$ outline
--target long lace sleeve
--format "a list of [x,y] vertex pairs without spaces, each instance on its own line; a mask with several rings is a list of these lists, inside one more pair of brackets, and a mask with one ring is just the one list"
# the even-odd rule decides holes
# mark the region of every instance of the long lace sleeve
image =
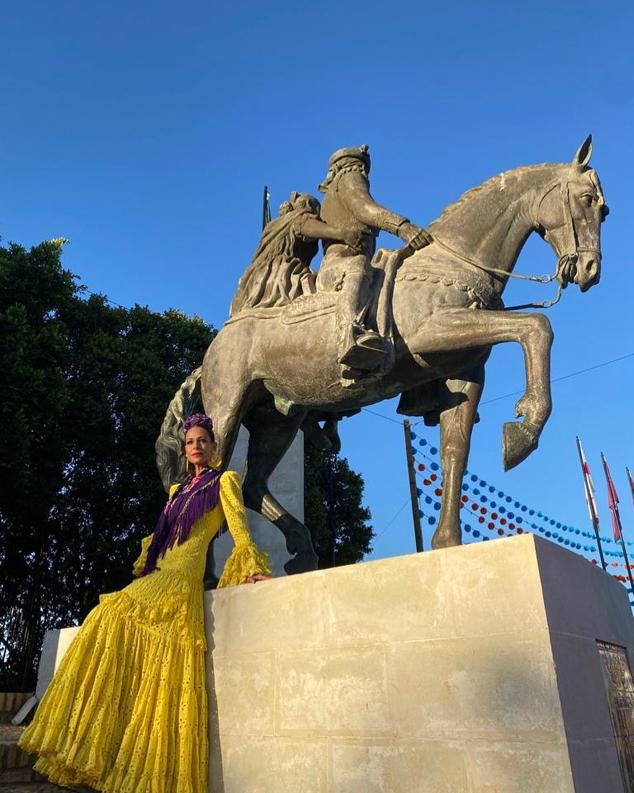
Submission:
[[147,559],[147,554],[154,534],[151,534],[141,539],[141,552],[133,565],[133,575],[136,577],[140,576],[145,566]]
[[218,588],[244,583],[249,576],[257,574],[271,575],[271,570],[268,555],[258,550],[253,540],[248,527],[239,476],[236,472],[228,471],[222,475],[220,482],[220,502],[230,532],[233,538],[235,546],[225,565],[222,575],[218,584]]

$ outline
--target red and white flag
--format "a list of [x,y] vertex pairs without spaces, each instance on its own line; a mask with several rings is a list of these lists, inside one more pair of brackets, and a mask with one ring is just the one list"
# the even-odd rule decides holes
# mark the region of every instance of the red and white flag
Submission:
[[626,467],[626,471],[631,492],[633,503],[634,505],[634,481],[628,467]]
[[618,507],[619,499],[613,482],[605,455],[601,452],[601,457],[605,473],[608,493],[608,505],[610,510],[614,539],[616,541],[622,539],[622,529]]
[[594,527],[598,530],[599,525],[598,510],[595,495],[595,491],[590,469],[584,454],[580,439],[577,436],[576,441],[581,464],[584,481],[584,490],[585,498],[588,508],[591,521]]

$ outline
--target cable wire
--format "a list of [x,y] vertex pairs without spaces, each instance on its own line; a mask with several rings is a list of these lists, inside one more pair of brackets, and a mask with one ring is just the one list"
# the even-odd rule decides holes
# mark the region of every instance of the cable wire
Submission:
[[[564,375],[551,379],[551,383],[560,382],[615,363],[634,357],[634,352],[626,354]],[[523,393],[523,389],[515,391],[485,400],[478,404],[482,406],[504,399],[516,396]],[[371,414],[389,421],[393,423],[401,425],[401,421],[365,407],[361,411]],[[411,426],[415,426],[413,422]]]
[[[560,382],[603,367],[629,358],[634,357],[634,352],[631,352],[622,356],[573,372],[567,374],[562,376],[551,379],[551,383]],[[491,398],[480,403],[481,406],[493,403],[500,400],[518,395],[523,393],[522,389],[510,393]]]
[[406,500],[393,516],[390,520],[380,532],[373,537],[373,540],[380,538],[395,521],[407,505],[411,501],[409,497]]

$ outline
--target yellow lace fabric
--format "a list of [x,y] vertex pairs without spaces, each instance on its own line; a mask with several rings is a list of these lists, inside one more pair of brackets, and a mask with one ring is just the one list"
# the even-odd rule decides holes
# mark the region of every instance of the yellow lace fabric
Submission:
[[[205,641],[202,588],[206,549],[225,519],[236,544],[221,578],[221,586],[243,583],[249,575],[271,572],[267,556],[256,549],[248,530],[238,474],[227,471],[220,480],[220,503],[193,525],[187,541],[170,549],[152,574],[139,578],[121,591],[101,596],[99,605],[89,613],[40,703],[34,719],[20,739],[20,747],[39,756],[35,768],[59,786],[87,785],[105,793],[207,793],[207,697],[205,683]],[[142,540],[142,552],[134,567],[137,576],[142,571],[151,537]]]

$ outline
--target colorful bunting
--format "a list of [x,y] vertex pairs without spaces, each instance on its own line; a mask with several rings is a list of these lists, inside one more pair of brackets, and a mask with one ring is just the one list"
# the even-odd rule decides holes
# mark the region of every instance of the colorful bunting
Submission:
[[[564,523],[516,499],[470,471],[466,471],[462,487],[461,507],[469,512],[463,520],[463,531],[476,541],[487,541],[493,537],[513,536],[527,532],[534,532],[567,548],[585,555],[591,563],[598,565],[599,561],[590,557],[596,552],[595,544],[588,544],[588,540],[596,541],[595,534]],[[440,472],[440,464],[432,457],[438,455],[438,449],[430,445],[424,437],[416,436],[417,448],[412,443],[412,451],[417,459],[417,480],[420,485],[421,501],[437,514],[441,507],[442,483],[437,474],[435,483],[431,478],[431,470]],[[634,545],[632,541],[624,541],[621,534],[622,550],[618,548],[619,541],[607,536],[599,539],[608,547],[603,549],[603,554],[611,559],[610,565],[615,571],[612,575],[620,581],[627,582],[634,565],[624,562],[626,554],[625,545]],[[592,521],[591,503],[598,518],[594,485],[590,475],[587,492],[584,475],[584,491],[589,496],[586,500]],[[437,523],[437,519],[433,514],[424,516],[431,528]],[[628,480],[634,500],[634,482],[628,469]],[[634,583],[626,588],[634,595]],[[618,546],[613,550],[609,549],[616,541]],[[623,570],[627,575],[623,575],[619,570]],[[478,528],[473,527],[474,520]]]

